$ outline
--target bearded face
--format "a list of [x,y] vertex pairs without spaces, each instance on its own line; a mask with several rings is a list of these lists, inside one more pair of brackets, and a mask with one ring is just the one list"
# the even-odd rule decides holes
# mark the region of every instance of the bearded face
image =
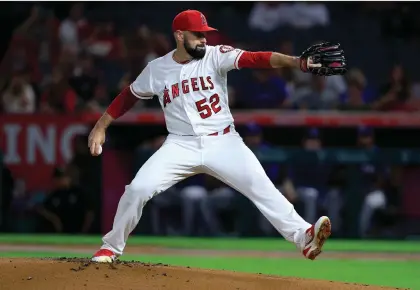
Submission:
[[186,32],[184,35],[184,47],[188,54],[194,59],[201,59],[205,56],[206,48],[206,44],[205,37],[204,33],[200,32]]

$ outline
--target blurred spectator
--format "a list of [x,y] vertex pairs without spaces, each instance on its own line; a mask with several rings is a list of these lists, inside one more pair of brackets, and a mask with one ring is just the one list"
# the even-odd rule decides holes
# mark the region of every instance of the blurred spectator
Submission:
[[[163,56],[172,50],[171,42],[170,41],[167,35],[161,33],[155,32],[153,32],[152,36],[153,52],[156,53],[159,57]],[[154,58],[153,59],[146,57],[146,59],[150,59],[149,61],[153,60]]]
[[34,113],[36,109],[36,96],[34,91],[31,85],[27,80],[27,78],[24,73],[19,73],[12,77],[11,82],[2,94],[2,107],[5,113]]
[[64,169],[56,168],[53,175],[53,181],[54,189],[48,193],[43,202],[43,204],[36,207],[36,211],[40,218],[40,231],[45,232],[74,233],[88,233],[92,224],[94,217],[94,215],[91,202],[85,193],[81,188],[73,185],[70,177]]
[[379,174],[375,175],[375,181],[373,190],[366,195],[363,205],[360,217],[360,235],[363,237],[384,237],[383,235],[391,236],[396,235],[398,230],[397,226],[401,221],[402,216],[401,211],[402,199],[401,184],[402,168],[394,166],[391,170],[389,178],[384,178],[384,176]]
[[359,220],[360,228],[360,236],[364,238],[367,237],[369,231],[371,226],[371,220],[373,215],[376,210],[380,209],[384,209],[386,205],[386,199],[384,191],[383,192],[384,186],[384,181],[380,175],[374,174],[373,177],[375,177],[372,190],[367,193],[365,197],[360,215],[360,222]]
[[96,57],[101,58],[108,60],[120,60],[123,56],[124,52],[121,38],[116,34],[115,28],[115,24],[111,21],[101,21],[95,25],[93,32],[90,36],[86,41],[87,51]]
[[325,78],[326,86],[326,90],[331,92],[333,94],[338,96],[346,92],[347,88],[347,84],[345,79],[343,76],[339,75],[334,75],[336,76],[330,76]]
[[[365,196],[360,218],[360,234],[363,238],[366,236],[369,229],[372,216],[376,209],[384,207],[385,205],[384,181],[386,177],[385,173],[386,169],[381,164],[377,163],[368,162],[360,164],[360,170],[363,178],[360,181],[360,185],[365,191]],[[358,128],[357,145],[360,149],[372,151],[377,149],[375,142],[374,130],[372,128],[363,126]]]
[[306,89],[304,90],[297,91],[292,95],[288,101],[288,105],[299,109],[314,110],[329,110],[338,108],[339,104],[339,94],[333,89],[327,87],[327,82],[325,77],[312,76],[312,87],[310,91]]
[[389,81],[380,88],[380,95],[378,101],[374,102],[373,107],[378,110],[402,110],[406,109],[405,102],[411,98],[411,93],[412,93],[410,81],[409,81],[403,68],[401,65],[395,65],[392,70]]
[[80,57],[77,63],[74,68],[72,76],[70,78],[69,82],[71,86],[77,94],[80,99],[84,105],[94,102],[97,87],[99,83],[99,72],[95,69],[93,59],[89,55],[85,55]]
[[[327,181],[330,170],[329,166],[323,163],[318,163],[314,164],[310,163],[303,163],[290,166],[290,175],[294,183],[299,200],[301,200],[305,208],[303,216],[309,222],[315,222],[317,215],[317,208],[318,200],[325,191],[327,187]],[[316,128],[309,128],[305,134],[302,143],[303,149],[309,151],[318,151],[322,149],[322,142],[319,130]]]
[[41,82],[44,73],[49,72],[57,59],[59,47],[57,35],[58,21],[54,16],[52,12],[40,6],[34,5],[31,9],[29,17],[13,32],[13,37],[9,44],[9,47],[2,61],[0,71],[4,78],[8,78],[17,71],[28,70],[30,73],[30,82]]
[[[207,197],[208,193],[206,186],[208,182],[208,177],[204,175],[204,182],[200,184],[194,184],[188,185],[181,189],[178,193],[178,198],[181,206],[182,214],[182,231],[183,235],[189,236],[193,236],[195,232],[195,225],[197,220],[203,219],[202,213],[200,207],[203,200]],[[207,229],[211,232],[213,228],[213,222],[217,222],[217,218],[216,220],[210,220],[211,224],[206,223],[199,228],[203,229],[203,230]],[[210,207],[211,214],[213,214],[212,209]],[[211,216],[213,219],[213,215]]]
[[128,74],[137,76],[146,65],[150,61],[159,56],[155,51],[151,40],[152,34],[148,26],[144,25],[140,25],[135,29],[134,33],[130,33],[124,37],[123,45],[126,52],[126,62]]
[[56,69],[53,73],[52,82],[49,86],[43,93],[41,97],[41,112],[48,113],[71,113],[75,112],[76,107],[77,103],[77,96],[74,90],[70,86],[67,79],[64,76],[60,69]]
[[254,153],[259,150],[264,149],[269,147],[269,145],[264,142],[264,139],[262,129],[259,125],[253,122],[247,123],[241,135],[244,141],[248,148],[250,148]]
[[342,223],[343,219],[344,199],[344,192],[346,185],[346,175],[347,169],[346,165],[341,164],[337,164],[332,166],[328,176],[326,196],[323,202],[323,209],[325,209],[331,221],[333,230],[337,236],[343,233]]
[[268,108],[272,109],[281,107],[284,101],[289,96],[286,87],[286,82],[277,76],[274,71],[268,70],[254,70],[252,73],[254,80],[246,83],[241,89],[241,98],[236,100],[242,107],[259,109]]
[[123,47],[126,52],[125,66],[127,69],[129,75],[137,77],[148,62],[166,54],[172,49],[171,44],[167,36],[161,33],[151,31],[151,29],[146,25],[140,25],[135,29],[134,33],[130,33],[124,37]]
[[290,17],[291,21],[290,23],[293,27],[301,29],[307,29],[316,26],[328,26],[330,21],[329,16],[329,12],[327,6],[323,3],[316,3],[309,1],[300,1],[293,3],[292,15],[288,17]]
[[285,2],[257,2],[252,9],[248,21],[250,28],[261,30],[265,32],[269,32],[274,30],[281,25],[290,26],[300,29],[307,29],[316,26],[325,26],[329,25],[329,11],[325,4],[321,3],[303,2],[297,2],[293,3]]
[[[361,182],[363,187],[368,191],[376,187],[375,183],[379,177],[383,177],[385,173],[386,169],[380,163],[376,162],[369,162],[365,163],[360,163],[360,170],[362,174],[362,178]],[[378,147],[376,144],[375,139],[374,128],[362,126],[358,128],[357,145],[359,149],[367,150],[372,152],[378,149]]]
[[84,6],[81,2],[73,5],[70,9],[68,17],[61,22],[59,29],[59,36],[61,43],[61,45],[70,49],[75,52],[79,52],[81,48],[81,42],[85,40],[92,32],[92,28],[87,20],[84,16]]
[[375,139],[374,132],[373,128],[369,127],[362,126],[358,128],[357,146],[362,149],[370,150],[374,150],[378,147],[375,146]]
[[250,13],[248,21],[249,26],[251,29],[260,30],[265,32],[269,32],[274,30],[282,24],[288,23],[292,21],[293,14],[292,10],[293,10],[291,3],[279,2],[263,1],[265,2],[256,2],[253,7]]
[[[137,27],[133,33],[127,33],[124,38],[123,45],[126,56],[124,60],[124,67],[126,72],[119,81],[118,88],[118,92],[112,92],[116,94],[134,81],[141,72],[147,63],[159,57],[164,55],[172,49],[169,41],[166,35],[152,31],[147,25],[141,25]],[[141,101],[136,103],[135,109],[143,107],[145,103]],[[153,106],[160,105],[153,101],[151,102],[146,102],[146,106]]]
[[344,102],[339,106],[339,110],[350,111],[362,111],[371,110],[371,106],[365,103],[363,99],[363,89],[364,87],[359,83],[355,81],[351,81],[348,85],[348,89],[344,97]]
[[[346,184],[346,173],[349,165],[336,165],[331,168],[328,178],[326,198],[324,201],[324,205],[328,215],[331,219],[334,231],[339,234],[343,230],[342,225],[342,217],[344,206],[344,192],[348,184]],[[363,162],[356,165],[361,175],[359,183],[359,187],[365,190],[364,195],[374,192],[378,189],[378,178],[382,177],[384,173],[383,165],[379,163]],[[356,145],[359,149],[364,150],[373,151],[377,149],[375,142],[375,137],[373,128],[362,126],[357,129],[357,138]]]
[[226,235],[222,229],[219,216],[220,212],[223,211],[232,210],[234,203],[235,191],[231,188],[217,179],[210,176],[206,176],[205,188],[201,188],[206,191],[202,198],[200,202],[200,207],[202,215],[204,219],[205,224],[211,236],[222,236]]
[[[287,90],[291,96],[297,91],[302,90],[306,90],[306,91],[310,90],[311,79],[311,75],[306,73],[302,72],[300,68],[280,68],[281,74],[287,83]],[[296,55],[298,54],[295,50],[293,42],[289,40],[284,40],[279,45],[278,52],[287,55]]]
[[52,11],[41,6],[33,5],[30,16],[15,32],[16,36],[24,40],[27,51],[29,57],[33,58],[33,62],[37,62],[37,69],[39,69],[41,75],[37,75],[33,81],[40,81],[43,74],[50,72],[52,68],[56,64],[59,50],[59,43],[58,34],[59,22]]
[[62,77],[68,81],[72,75],[78,60],[78,54],[66,47],[63,47],[59,54],[58,60],[56,65],[50,74],[44,74],[43,81],[40,85],[40,90],[42,91],[50,85],[53,81],[54,76],[57,71],[60,71]]
[[14,37],[14,39],[10,42],[9,47],[1,63],[1,67],[0,67],[2,78],[0,79],[0,83],[2,87],[6,84],[5,83],[10,77],[18,72],[25,71],[25,70],[29,72],[31,82],[40,80],[41,76],[37,59],[29,50],[25,45],[25,41],[18,38],[19,37]]
[[[290,97],[285,99],[282,105],[282,108],[286,109],[294,107],[297,107],[296,100],[295,102],[296,96],[301,96],[309,94],[312,92],[312,86],[311,84],[312,78],[311,74],[308,74],[301,71],[300,68],[281,68],[279,75],[286,81],[287,85],[286,84],[287,91]],[[295,51],[293,42],[287,40],[280,43],[278,51],[283,54],[290,55],[294,55],[299,54]]]
[[307,129],[303,137],[303,148],[310,151],[323,149],[322,148],[322,142],[319,130],[318,128],[311,128]]
[[373,236],[381,238],[386,237],[394,237],[399,234],[399,225],[401,224],[403,216],[401,209],[402,203],[402,179],[403,169],[397,166],[391,167],[390,177],[383,181],[383,192],[385,199],[385,206],[380,205],[374,209],[372,216],[370,232]]
[[351,69],[347,74],[347,91],[341,95],[341,104],[339,108],[341,110],[355,110],[360,111],[371,110],[372,108],[370,104],[374,99],[374,94],[371,88],[367,86],[367,81],[362,71],[358,69]]

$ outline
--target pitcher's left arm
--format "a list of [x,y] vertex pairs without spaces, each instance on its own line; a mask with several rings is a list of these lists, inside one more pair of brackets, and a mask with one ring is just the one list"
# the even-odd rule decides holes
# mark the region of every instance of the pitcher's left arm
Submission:
[[221,73],[225,73],[233,69],[249,68],[260,69],[265,69],[286,67],[299,68],[304,72],[311,73],[318,76],[341,75],[345,74],[347,70],[347,65],[344,53],[339,44],[326,42],[318,44],[312,45],[299,56],[291,56],[275,52],[265,51],[254,52],[237,49],[227,46],[222,46],[218,47],[215,59],[218,69]]

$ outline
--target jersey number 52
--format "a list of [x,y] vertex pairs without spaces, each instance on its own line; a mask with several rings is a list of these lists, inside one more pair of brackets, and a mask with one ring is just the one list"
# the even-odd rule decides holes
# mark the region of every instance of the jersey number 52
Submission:
[[196,106],[201,118],[204,119],[208,118],[213,114],[220,112],[222,108],[219,105],[220,99],[218,94],[214,94],[209,98],[209,102],[207,102],[205,98],[196,102]]

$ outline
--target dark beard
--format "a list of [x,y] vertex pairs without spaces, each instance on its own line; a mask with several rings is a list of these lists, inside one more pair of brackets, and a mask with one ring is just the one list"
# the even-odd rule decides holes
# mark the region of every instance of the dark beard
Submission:
[[206,47],[204,46],[198,46],[198,45],[194,48],[193,48],[190,46],[188,44],[186,40],[184,40],[184,47],[188,54],[194,59],[202,59],[205,55],[206,51]]

